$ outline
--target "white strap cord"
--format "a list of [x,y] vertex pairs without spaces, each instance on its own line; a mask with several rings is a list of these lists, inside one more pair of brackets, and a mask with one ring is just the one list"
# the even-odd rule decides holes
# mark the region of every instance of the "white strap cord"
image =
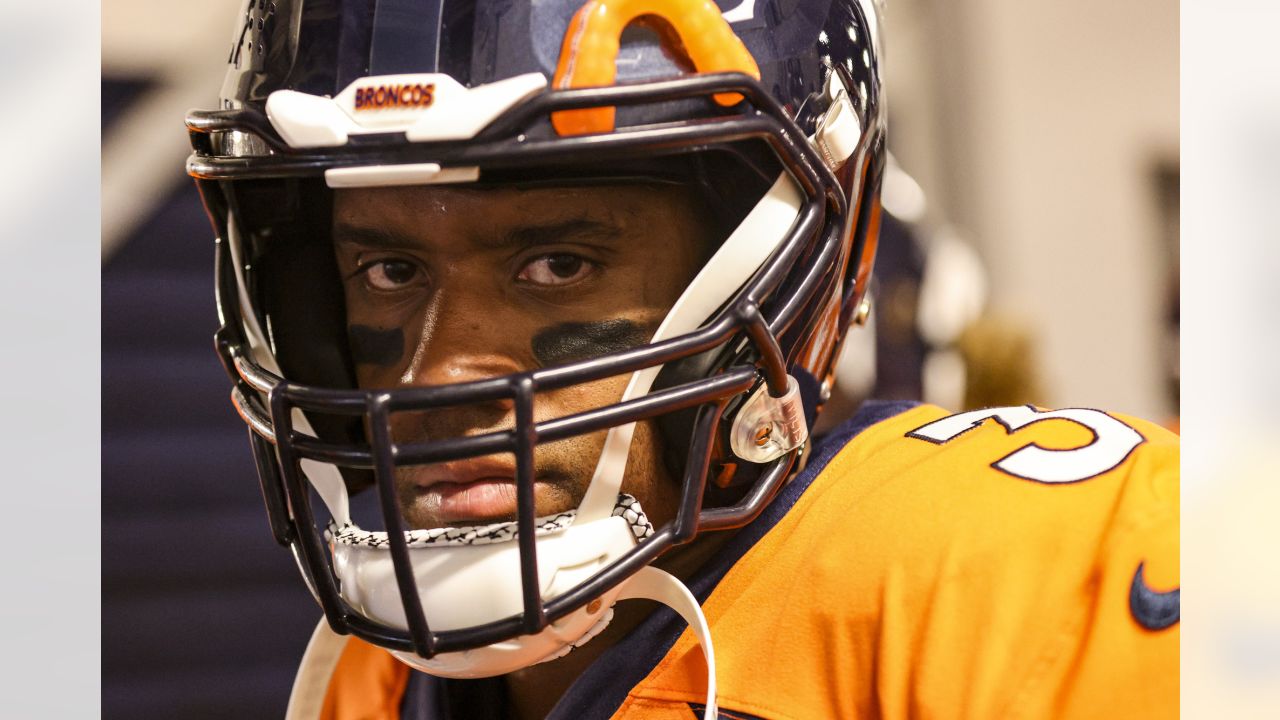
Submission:
[[687,587],[677,578],[666,572],[652,566],[645,566],[622,587],[618,599],[649,599],[665,605],[673,609],[687,622],[694,633],[704,654],[708,671],[704,720],[715,720],[718,716],[714,651],[710,630],[699,604]]

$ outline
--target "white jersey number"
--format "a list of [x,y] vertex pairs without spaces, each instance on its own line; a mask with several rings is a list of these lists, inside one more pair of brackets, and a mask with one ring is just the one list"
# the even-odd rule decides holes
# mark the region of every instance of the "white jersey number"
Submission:
[[1029,443],[993,463],[992,467],[1015,477],[1045,483],[1071,483],[1089,479],[1105,473],[1120,465],[1145,438],[1130,426],[1101,411],[1075,408],[1052,411],[1040,411],[1027,405],[976,410],[946,417],[912,431],[906,436],[943,445],[988,420],[994,420],[1012,434],[1034,423],[1054,419],[1068,420],[1088,429],[1094,436],[1092,441],[1076,448],[1052,449]]

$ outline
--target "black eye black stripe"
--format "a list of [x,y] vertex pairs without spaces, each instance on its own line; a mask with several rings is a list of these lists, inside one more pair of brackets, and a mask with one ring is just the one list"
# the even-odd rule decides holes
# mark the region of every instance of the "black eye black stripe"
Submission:
[[566,363],[630,349],[647,343],[651,333],[639,324],[626,319],[609,319],[596,322],[573,322],[557,324],[539,331],[532,339],[532,348],[535,359],[543,366],[547,366]]
[[382,329],[363,325],[350,325],[348,329],[352,358],[356,364],[367,364],[385,367],[393,365],[403,356],[405,343],[404,334],[401,328]]

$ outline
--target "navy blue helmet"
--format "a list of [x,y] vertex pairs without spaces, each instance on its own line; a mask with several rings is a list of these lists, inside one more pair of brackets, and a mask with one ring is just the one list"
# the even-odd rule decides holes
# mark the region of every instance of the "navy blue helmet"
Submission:
[[[216,232],[219,326],[215,344],[233,383],[232,400],[248,427],[272,532],[292,553],[333,630],[386,647],[417,668],[447,676],[490,676],[554,656],[598,632],[600,606],[611,606],[621,585],[665,552],[703,532],[738,527],[752,520],[799,467],[814,419],[832,390],[832,370],[845,334],[863,315],[878,233],[885,138],[877,0],[484,0],[247,0],[234,28],[219,108],[191,112],[186,120],[194,150],[188,162]],[[335,194],[345,189],[426,185],[488,188],[636,182],[676,185],[696,199],[717,234],[716,248],[647,340],[599,354],[456,383],[360,388],[331,237]],[[394,477],[405,468],[497,454],[514,456],[517,512],[511,521],[470,527],[408,528],[398,506]],[[592,433],[606,436],[590,485],[576,510],[540,518],[534,507],[535,452],[544,445]],[[655,528],[619,489],[636,423],[651,423],[662,436],[663,463],[678,484],[678,508],[671,520]],[[510,409],[510,426],[488,432],[401,438],[389,429],[397,416],[493,402]],[[629,380],[618,402],[561,417],[539,418],[538,396],[620,376]],[[360,527],[356,500],[373,497],[376,531]],[[654,237],[652,273],[663,272],[663,239]]]

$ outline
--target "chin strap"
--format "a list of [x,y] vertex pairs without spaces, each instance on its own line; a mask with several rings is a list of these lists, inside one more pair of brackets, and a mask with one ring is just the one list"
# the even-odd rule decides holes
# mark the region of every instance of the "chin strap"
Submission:
[[645,566],[621,588],[618,600],[633,599],[649,599],[672,608],[687,622],[697,639],[705,657],[708,673],[704,720],[715,720],[718,716],[716,700],[716,680],[714,650],[710,631],[699,603],[681,581],[667,572],[651,566]]
[[[704,720],[714,720],[718,717],[714,652],[710,631],[699,603],[681,581],[667,572],[647,565],[621,587],[617,600],[648,599],[672,608],[689,624],[703,652],[707,667],[707,694],[705,704]],[[315,720],[321,716],[325,696],[339,660],[350,638],[333,632],[322,617],[312,636],[300,665],[289,701],[285,720]],[[607,620],[589,633],[592,637],[607,625]],[[566,654],[571,648],[567,647],[557,657]],[[585,644],[585,639],[576,645]]]

